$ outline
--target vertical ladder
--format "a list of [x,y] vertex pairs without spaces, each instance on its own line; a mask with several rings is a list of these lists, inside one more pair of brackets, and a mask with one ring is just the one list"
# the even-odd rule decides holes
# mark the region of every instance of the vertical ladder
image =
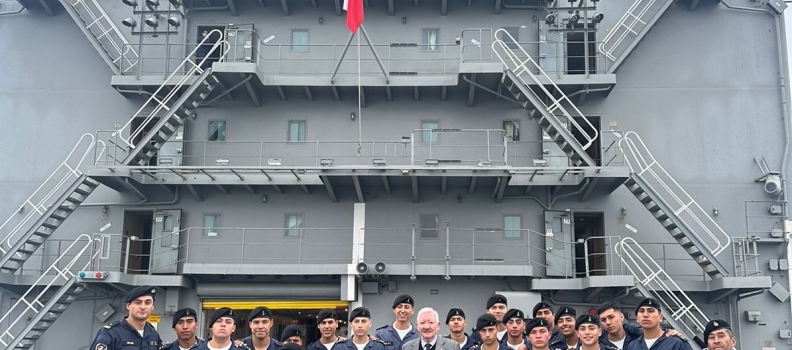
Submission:
[[[212,75],[212,68],[207,68],[213,52],[220,50],[220,61],[225,57],[229,49],[227,42],[219,40],[213,44],[206,43],[212,36],[221,36],[222,32],[218,30],[212,30],[181,63],[165,81],[129,120],[126,124],[112,134],[110,142],[113,146],[114,154],[110,156],[124,166],[130,165],[139,166],[146,165],[169,138],[184,124],[186,120],[194,115],[195,111],[209,96],[220,83],[219,79]],[[193,60],[198,48],[204,45],[212,45],[206,56],[197,62]],[[136,119],[140,122],[134,130],[132,126]]]
[[632,4],[599,45],[599,50],[606,58],[611,63],[608,68],[608,73],[612,74],[616,72],[621,65],[643,39],[646,35],[675,0],[636,0]]
[[122,74],[137,66],[139,59],[138,53],[134,49],[105,12],[97,0],[59,0],[69,14],[103,59],[108,65],[115,75]]
[[[0,234],[7,232],[0,242],[0,273],[15,273],[24,263],[54,232],[93,191],[98,187],[99,183],[89,178],[80,170],[80,166],[91,151],[95,144],[93,135],[84,133],[64,160],[19,208],[0,227]],[[86,149],[81,153],[76,151]],[[26,211],[25,216],[19,216]]]
[[715,257],[730,245],[731,239],[706,211],[702,209],[699,205],[654,158],[636,132],[627,132],[618,143],[625,152],[625,161],[631,172],[630,177],[624,184],[711,278],[729,277],[729,270]]
[[[690,339],[701,339],[698,335],[702,333],[709,318],[689,297],[646,251],[631,237],[627,237],[615,245],[615,249],[621,260],[635,278],[636,282],[636,288],[646,297],[653,297],[661,303],[663,316],[669,322],[673,328]],[[702,350],[695,341],[688,342],[694,350]]]
[[77,282],[76,271],[85,269],[93,259],[90,249],[94,243],[92,238],[85,233],[71,243],[27,291],[11,307],[0,319],[0,324],[7,322],[11,324],[0,334],[0,342],[5,350],[30,349],[35,343],[54,322],[58,319],[85,288],[83,284]]
[[[506,67],[503,78],[504,85],[523,106],[530,111],[529,116],[539,124],[542,128],[569,157],[575,166],[595,166],[596,162],[585,152],[598,136],[598,132],[591,122],[580,111],[514,38],[505,29],[498,29],[495,33],[494,40],[492,44],[493,50]],[[581,144],[559,118],[556,113],[560,114],[569,124],[570,128],[578,131],[585,140],[585,144]],[[510,83],[504,83],[508,76]],[[571,110],[566,109],[565,105],[570,106]],[[545,103],[543,99],[547,99],[549,103]],[[582,126],[577,120],[583,121]],[[549,85],[551,92],[545,84]]]

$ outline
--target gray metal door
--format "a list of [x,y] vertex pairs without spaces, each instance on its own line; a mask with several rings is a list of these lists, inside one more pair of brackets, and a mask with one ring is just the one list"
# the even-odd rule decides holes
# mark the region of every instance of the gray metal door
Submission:
[[163,166],[182,166],[183,153],[184,141],[183,143],[184,130],[184,126],[180,126],[177,130],[175,134],[173,135],[163,144],[158,153],[158,165]]
[[181,210],[159,210],[155,212],[152,233],[150,273],[176,273],[178,265],[179,245],[179,237]]
[[225,32],[225,37],[230,47],[227,56],[226,61],[231,62],[252,62],[256,60],[254,46],[256,39],[254,33],[254,24],[244,24],[242,25],[231,25],[226,27]]
[[545,227],[546,275],[551,276],[570,277],[574,275],[573,252],[572,242],[573,240],[572,213],[567,211],[544,211]]

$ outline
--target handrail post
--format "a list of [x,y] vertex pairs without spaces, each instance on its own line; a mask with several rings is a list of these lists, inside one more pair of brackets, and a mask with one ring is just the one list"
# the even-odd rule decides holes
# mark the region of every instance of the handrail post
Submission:
[[131,240],[130,236],[123,236],[126,241],[124,252],[125,257],[124,260],[124,267],[123,272],[128,274],[129,270],[129,254],[131,242]]
[[450,276],[450,232],[449,221],[446,221],[446,254],[445,258],[446,262],[446,276]]
[[415,222],[413,222],[412,225],[412,232],[411,236],[412,240],[411,249],[411,277],[415,277],[415,266],[416,262],[415,249]]

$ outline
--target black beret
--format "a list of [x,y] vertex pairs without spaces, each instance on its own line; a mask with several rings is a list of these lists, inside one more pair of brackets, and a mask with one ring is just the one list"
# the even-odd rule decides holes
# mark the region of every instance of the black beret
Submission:
[[542,302],[540,302],[536,304],[533,309],[533,315],[535,318],[537,313],[539,310],[546,309],[550,309],[552,312],[552,308],[549,304]]
[[577,317],[576,310],[573,308],[565,306],[561,306],[563,307],[559,307],[558,311],[556,312],[555,319],[556,323],[557,323],[561,316],[568,315],[568,316],[572,316],[573,318]]
[[507,304],[507,299],[505,296],[498,294],[494,294],[494,295],[490,297],[487,301],[486,307],[487,309],[491,308],[494,304],[498,303]]
[[575,329],[577,329],[583,324],[593,324],[599,327],[601,327],[601,325],[600,321],[598,317],[593,315],[588,314],[586,315],[582,315],[576,319],[575,325]]
[[219,319],[223,317],[229,317],[233,319],[234,319],[234,321],[235,325],[237,321],[236,318],[236,314],[232,309],[225,307],[218,309],[213,313],[209,319],[209,323],[208,324],[210,328],[218,319]]
[[285,340],[293,336],[298,336],[302,337],[305,335],[303,335],[301,330],[298,326],[294,325],[290,325],[286,327],[285,328],[282,333],[280,339],[281,342],[285,342]]
[[351,322],[351,320],[353,320],[358,317],[371,318],[371,316],[370,312],[367,308],[363,307],[360,307],[353,309],[349,316]]
[[300,346],[298,344],[294,343],[285,343],[279,347],[282,350],[302,350]]
[[256,308],[249,314],[248,318],[248,322],[250,322],[254,319],[259,318],[268,318],[272,319],[272,313],[269,308],[262,306],[260,306]]
[[516,318],[525,319],[525,315],[524,314],[521,310],[517,309],[509,309],[506,313],[503,318],[503,322],[505,323],[509,320],[513,318]]
[[729,323],[724,320],[719,319],[715,319],[708,322],[705,328],[704,333],[704,341],[708,340],[710,333],[711,333],[717,330],[724,329],[732,330]]
[[549,331],[550,326],[548,322],[543,318],[536,318],[529,320],[526,324],[525,329],[525,333],[530,333],[533,328],[540,327],[546,327]]
[[477,319],[475,331],[479,331],[484,328],[487,327],[491,326],[495,326],[497,325],[497,321],[495,317],[489,314],[485,314],[483,315],[482,315]]
[[321,322],[327,318],[331,318],[337,320],[338,316],[335,310],[329,309],[323,309],[318,313],[317,318],[317,322]]
[[411,296],[406,294],[401,294],[403,295],[400,295],[395,299],[393,303],[392,308],[396,308],[399,304],[405,303],[414,306],[414,300]]
[[458,308],[453,308],[449,310],[449,311],[446,318],[446,324],[448,324],[453,316],[460,316],[463,318],[465,318],[465,314],[463,310]]
[[130,303],[134,300],[142,296],[150,296],[155,297],[156,289],[151,286],[141,286],[135,288],[128,293],[125,298],[125,303]]
[[181,318],[188,317],[193,317],[197,322],[197,314],[195,310],[191,308],[184,308],[175,312],[172,322],[172,328],[175,328],[178,322]]
[[636,308],[636,315],[641,307],[651,307],[657,309],[658,311],[662,311],[661,305],[660,304],[656,299],[650,298],[645,298],[640,302]]

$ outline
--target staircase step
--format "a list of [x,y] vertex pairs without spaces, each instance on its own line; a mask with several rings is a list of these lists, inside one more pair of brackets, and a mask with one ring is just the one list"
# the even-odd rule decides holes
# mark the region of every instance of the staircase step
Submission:
[[[54,223],[50,220],[49,219],[45,221],[44,221],[41,226],[52,229],[53,230],[59,227],[61,223],[59,222]],[[47,235],[49,235],[48,233]]]
[[93,192],[93,188],[89,187],[88,189],[85,189],[80,186],[76,187],[78,188],[75,188],[74,192],[84,196],[86,196]]
[[76,203],[78,204],[83,202],[84,200],[84,198],[82,199],[75,197],[70,196],[66,198],[65,201],[72,203]]
[[20,257],[15,254],[15,255],[10,257],[9,259],[10,261],[21,262],[19,263],[25,262],[30,255],[31,254],[22,254],[22,256]]
[[68,212],[60,212],[56,211],[51,214],[50,217],[60,220],[64,220],[68,217],[70,213]]

